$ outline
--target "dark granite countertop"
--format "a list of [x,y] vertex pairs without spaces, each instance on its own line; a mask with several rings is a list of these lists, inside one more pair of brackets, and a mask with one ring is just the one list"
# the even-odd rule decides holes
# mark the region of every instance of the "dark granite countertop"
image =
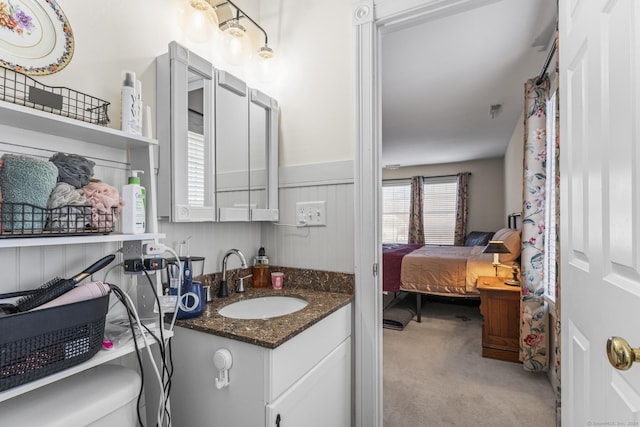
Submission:
[[[214,298],[212,302],[207,304],[201,317],[176,321],[177,326],[249,343],[270,349],[277,347],[349,303],[354,299],[352,294],[328,292],[309,289],[288,289],[276,290],[264,288],[256,289],[249,287],[244,294],[232,294],[226,298]],[[218,310],[227,305],[237,301],[266,296],[293,296],[305,299],[309,303],[306,307],[296,312],[287,315],[266,319],[254,319],[248,320],[227,318],[218,314]]]

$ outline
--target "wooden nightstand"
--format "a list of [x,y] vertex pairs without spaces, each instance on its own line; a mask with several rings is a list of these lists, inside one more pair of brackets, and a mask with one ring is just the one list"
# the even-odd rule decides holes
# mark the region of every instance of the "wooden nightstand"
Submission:
[[477,279],[477,287],[480,293],[480,310],[483,317],[482,342],[482,356],[506,361],[519,362],[520,292],[520,286],[511,286],[503,284],[505,279],[491,276],[482,276]]

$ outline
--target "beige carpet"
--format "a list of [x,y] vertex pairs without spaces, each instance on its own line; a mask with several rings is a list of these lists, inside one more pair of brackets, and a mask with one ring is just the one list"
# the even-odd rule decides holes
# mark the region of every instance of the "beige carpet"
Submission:
[[525,372],[520,364],[481,357],[481,336],[482,318],[477,307],[422,300],[422,324],[412,321],[401,331],[383,329],[384,403],[384,427],[455,426],[533,426],[538,427],[555,426],[555,399],[553,391],[545,374]]

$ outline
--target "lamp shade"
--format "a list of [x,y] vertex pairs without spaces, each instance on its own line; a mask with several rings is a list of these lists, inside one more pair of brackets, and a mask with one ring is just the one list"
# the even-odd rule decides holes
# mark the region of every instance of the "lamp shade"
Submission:
[[482,252],[485,253],[490,253],[497,254],[504,253],[511,254],[510,250],[506,247],[503,241],[495,240],[490,240],[488,244],[485,247]]

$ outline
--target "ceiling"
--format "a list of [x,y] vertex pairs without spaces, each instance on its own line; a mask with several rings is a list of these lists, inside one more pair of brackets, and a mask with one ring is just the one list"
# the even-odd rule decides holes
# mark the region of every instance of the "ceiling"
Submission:
[[[472,2],[475,6],[447,16],[429,17],[392,27],[383,32],[381,39],[382,53],[382,165],[414,165],[447,163],[503,156],[523,110],[523,86],[525,81],[539,74],[546,60],[554,35],[556,16],[556,0],[486,0]],[[491,118],[490,109],[493,104],[501,104],[501,110]]]

